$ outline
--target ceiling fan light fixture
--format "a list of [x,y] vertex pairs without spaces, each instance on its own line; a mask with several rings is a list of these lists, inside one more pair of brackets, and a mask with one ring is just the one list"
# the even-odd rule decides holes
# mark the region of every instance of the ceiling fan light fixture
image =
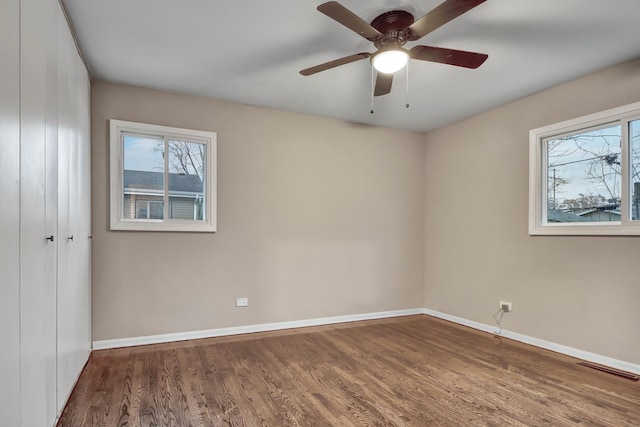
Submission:
[[408,63],[409,55],[404,50],[398,49],[391,49],[382,51],[374,55],[371,61],[374,68],[380,73],[391,74],[396,72],[403,68]]

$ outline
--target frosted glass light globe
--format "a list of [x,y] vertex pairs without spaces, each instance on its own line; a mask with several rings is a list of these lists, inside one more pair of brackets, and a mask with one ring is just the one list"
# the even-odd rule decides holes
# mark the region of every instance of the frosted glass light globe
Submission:
[[391,74],[403,68],[407,63],[409,58],[408,54],[401,50],[389,50],[378,53],[372,58],[372,64],[377,71],[381,73]]

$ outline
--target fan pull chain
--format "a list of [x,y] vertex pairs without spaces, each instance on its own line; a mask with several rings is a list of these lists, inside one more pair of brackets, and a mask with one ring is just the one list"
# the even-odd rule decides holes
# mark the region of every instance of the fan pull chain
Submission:
[[371,70],[371,107],[370,114],[374,114],[374,92],[375,88],[374,77],[374,68],[372,65]]
[[408,109],[410,105],[409,102],[409,66],[410,60],[406,65],[406,103],[405,107]]

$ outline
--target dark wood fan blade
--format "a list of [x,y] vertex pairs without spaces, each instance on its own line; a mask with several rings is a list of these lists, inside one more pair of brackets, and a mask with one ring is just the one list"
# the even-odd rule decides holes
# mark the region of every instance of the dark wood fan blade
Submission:
[[338,59],[331,61],[312,67],[299,71],[303,76],[307,76],[323,71],[342,65],[368,58],[371,54],[364,52],[363,53],[359,53]]
[[368,23],[334,0],[317,6],[317,10],[355,32],[368,40],[373,40],[383,35]]
[[487,0],[447,0],[416,21],[408,27],[407,36],[408,40],[418,40],[441,26],[447,23],[468,11],[485,2]]
[[387,74],[377,72],[376,80],[374,92],[374,96],[379,96],[384,95],[390,93],[392,85],[393,79],[393,74]]
[[420,46],[414,46],[410,51],[411,58],[426,61],[435,62],[467,68],[476,69],[485,62],[489,55],[479,53],[463,51],[458,50],[418,45]]

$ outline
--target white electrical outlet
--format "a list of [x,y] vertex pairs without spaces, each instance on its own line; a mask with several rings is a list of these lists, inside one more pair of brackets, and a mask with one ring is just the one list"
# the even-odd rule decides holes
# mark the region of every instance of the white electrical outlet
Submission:
[[237,298],[236,305],[238,307],[247,307],[248,305],[248,298]]
[[511,302],[501,301],[500,302],[500,307],[505,313],[510,312],[513,310]]

